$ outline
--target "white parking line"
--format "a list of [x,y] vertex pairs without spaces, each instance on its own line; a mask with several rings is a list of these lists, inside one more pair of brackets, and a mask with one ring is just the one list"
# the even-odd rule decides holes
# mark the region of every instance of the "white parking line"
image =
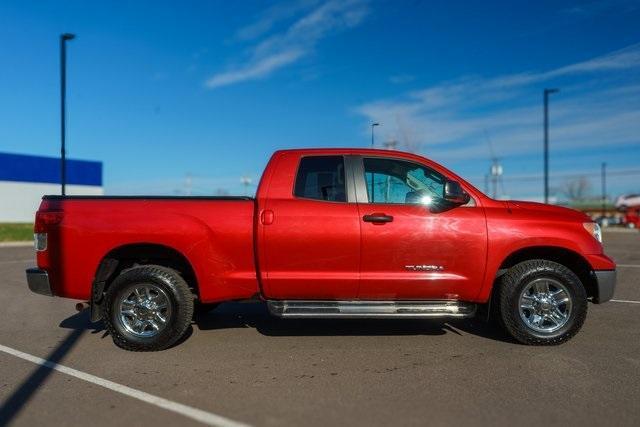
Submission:
[[628,300],[624,300],[612,299],[609,301],[614,302],[625,303],[636,304],[640,304],[640,301]]
[[640,268],[640,264],[617,264],[617,267],[630,268]]
[[219,427],[247,427],[248,425],[228,419],[224,417],[166,399],[123,385],[68,367],[14,349],[0,344],[0,351],[44,367],[55,370],[79,379],[111,390],[156,406],[179,414],[207,425]]

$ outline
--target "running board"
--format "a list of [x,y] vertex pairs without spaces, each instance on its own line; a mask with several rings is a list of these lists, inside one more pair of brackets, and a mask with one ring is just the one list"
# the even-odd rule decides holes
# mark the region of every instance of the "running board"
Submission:
[[326,318],[374,318],[378,317],[399,318],[432,318],[453,317],[457,318],[472,317],[476,311],[476,304],[457,301],[332,301],[294,300],[268,300],[267,304],[271,314],[279,317],[294,318],[313,318],[317,317]]

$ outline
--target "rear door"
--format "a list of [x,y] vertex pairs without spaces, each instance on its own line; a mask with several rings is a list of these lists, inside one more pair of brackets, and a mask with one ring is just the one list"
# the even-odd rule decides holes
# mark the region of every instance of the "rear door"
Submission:
[[359,276],[360,248],[360,223],[352,176],[346,169],[347,157],[340,155],[314,155],[301,157],[296,153],[285,153],[278,160],[259,219],[260,263],[263,291],[268,299],[355,299],[357,295]]
[[471,300],[477,295],[483,279],[486,260],[487,243],[486,222],[483,209],[473,203],[456,207],[447,206],[442,196],[446,176],[427,166],[401,159],[378,157],[365,157],[359,165],[359,170],[354,173],[359,202],[359,213],[362,229],[361,283],[358,298],[366,300],[393,300],[450,299]]

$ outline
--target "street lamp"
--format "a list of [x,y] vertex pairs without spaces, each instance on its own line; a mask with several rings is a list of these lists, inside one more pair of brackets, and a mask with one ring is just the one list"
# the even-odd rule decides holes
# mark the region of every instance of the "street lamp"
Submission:
[[548,203],[549,195],[549,152],[548,129],[548,103],[549,95],[555,93],[559,92],[559,89],[544,89],[544,156],[544,203]]
[[377,122],[375,122],[371,124],[371,146],[373,149],[374,145],[374,127],[381,125]]
[[602,162],[601,167],[601,177],[602,199],[602,215],[604,221],[606,211],[607,194],[606,189],[606,166],[607,166],[606,162]]
[[75,38],[75,34],[65,33],[60,35],[60,70],[61,108],[61,193],[64,197],[66,193],[66,154],[65,147],[66,125],[66,112],[65,114],[66,106],[66,42]]

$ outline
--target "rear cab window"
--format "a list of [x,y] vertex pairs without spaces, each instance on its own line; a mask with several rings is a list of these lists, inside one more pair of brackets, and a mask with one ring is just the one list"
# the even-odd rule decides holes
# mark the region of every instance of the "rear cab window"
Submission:
[[296,177],[294,188],[294,196],[300,198],[337,202],[346,202],[347,198],[345,176],[345,164],[343,156],[309,156],[301,159]]

